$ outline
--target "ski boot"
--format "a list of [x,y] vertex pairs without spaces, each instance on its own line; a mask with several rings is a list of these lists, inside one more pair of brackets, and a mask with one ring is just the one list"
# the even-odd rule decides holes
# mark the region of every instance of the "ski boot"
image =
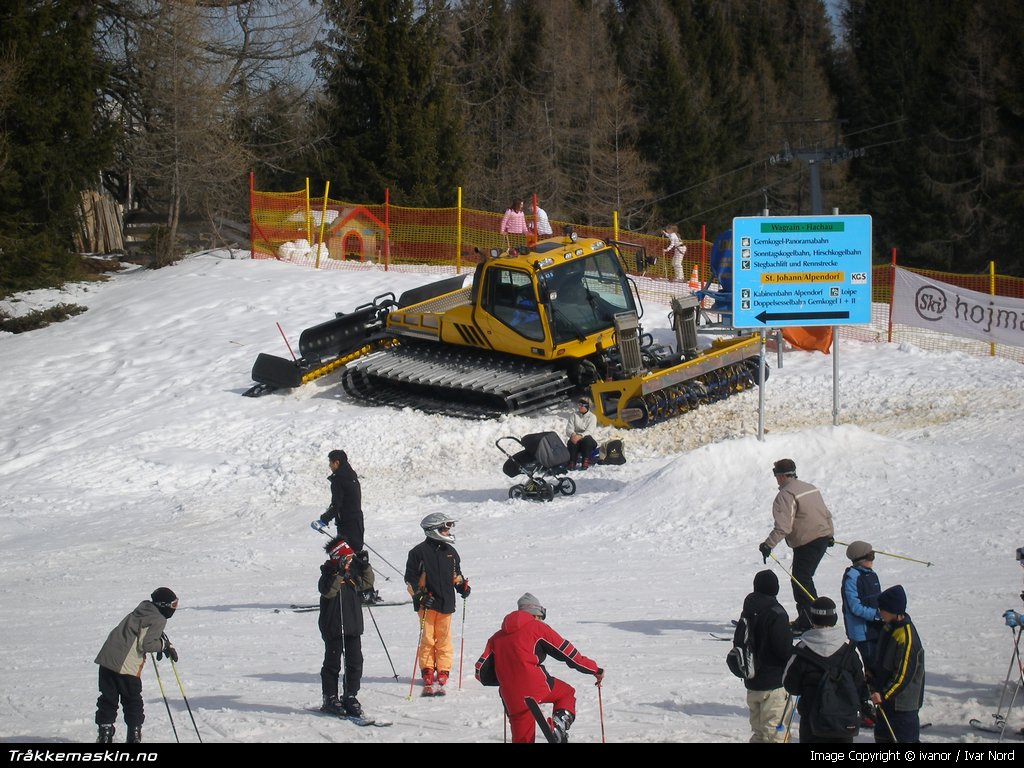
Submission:
[[436,695],[434,675],[434,670],[431,668],[422,670],[422,675],[424,686],[421,696],[430,697]]
[[446,687],[449,677],[449,671],[438,671],[436,679],[435,696],[442,696],[446,695]]
[[342,701],[342,705],[345,715],[350,717],[362,719],[365,717],[360,703],[354,695],[346,695]]
[[575,719],[575,714],[563,709],[559,709],[554,711],[550,721],[551,729],[557,743],[568,743],[568,731]]
[[328,714],[332,714],[338,716],[346,716],[346,710],[344,706],[339,700],[337,695],[331,695],[329,696],[324,696],[323,702],[320,711]]
[[99,744],[108,744],[113,743],[113,739],[115,731],[115,726],[112,724],[100,724],[98,727],[98,735],[96,743]]
[[128,744],[139,744],[143,743],[142,736],[142,730],[141,726],[129,726],[126,742]]

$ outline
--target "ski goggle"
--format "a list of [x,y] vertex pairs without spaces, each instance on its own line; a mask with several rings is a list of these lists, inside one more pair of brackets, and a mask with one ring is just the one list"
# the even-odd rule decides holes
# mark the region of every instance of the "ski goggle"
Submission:
[[438,530],[449,530],[455,527],[455,521],[443,523],[435,527]]
[[178,598],[170,602],[157,602],[153,604],[159,607],[170,608],[176,610],[178,607]]

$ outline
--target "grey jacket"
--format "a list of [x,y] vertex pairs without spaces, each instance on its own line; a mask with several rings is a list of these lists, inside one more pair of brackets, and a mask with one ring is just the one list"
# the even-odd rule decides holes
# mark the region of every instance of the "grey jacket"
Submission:
[[130,614],[125,617],[110,633],[95,660],[96,663],[118,674],[141,676],[146,654],[160,651],[163,645],[162,637],[167,621],[151,601],[145,600]]
[[772,507],[774,527],[764,543],[773,549],[783,538],[792,549],[824,537],[830,537],[834,535],[832,516],[824,501],[820,492],[815,486],[795,478],[788,478],[780,488]]

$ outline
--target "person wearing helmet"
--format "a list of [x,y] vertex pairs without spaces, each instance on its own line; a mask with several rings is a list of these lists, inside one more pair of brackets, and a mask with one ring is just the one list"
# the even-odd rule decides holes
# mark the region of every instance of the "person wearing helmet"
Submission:
[[569,469],[576,469],[578,464],[583,470],[587,470],[598,450],[598,445],[592,434],[597,427],[596,417],[592,412],[592,402],[588,396],[581,396],[576,402],[576,410],[568,415],[565,432],[567,440],[566,444],[569,452]]
[[427,538],[409,552],[405,572],[405,582],[421,621],[421,631],[418,660],[422,674],[425,696],[444,695],[453,660],[453,653],[450,632],[451,617],[456,607],[456,592],[464,599],[470,595],[469,581],[462,575],[460,556],[452,545],[455,539],[453,529],[456,521],[443,513],[428,514],[419,524]]
[[[321,595],[318,625],[325,646],[324,659],[320,673],[323,699],[321,711],[339,716],[359,718],[363,717],[362,707],[356,697],[360,688],[363,665],[360,639],[364,629],[360,593],[373,587],[373,572],[363,554],[357,554],[341,536],[335,536],[324,546],[329,558],[321,567],[318,589]],[[344,673],[341,698],[339,700],[339,678],[343,658],[344,656]]]
[[577,671],[595,676],[598,685],[603,679],[604,671],[596,662],[580,653],[573,645],[545,623],[546,610],[535,596],[527,592],[517,601],[517,610],[506,615],[498,632],[491,636],[475,666],[475,676],[484,686],[498,686],[500,697],[509,716],[513,743],[533,743],[535,739],[535,720],[525,701],[528,697],[539,703],[553,703],[553,712],[549,722],[552,732],[560,743],[568,742],[568,729],[575,720],[575,691],[573,687],[549,674],[543,665],[546,658],[558,659]]
[[160,587],[151,594],[150,600],[144,600],[111,631],[95,660],[99,667],[99,693],[95,721],[98,727],[97,743],[113,743],[114,728],[119,702],[128,730],[126,743],[142,743],[141,731],[145,718],[141,676],[146,654],[155,654],[158,661],[166,654],[174,663],[178,660],[178,654],[163,631],[178,606],[178,597],[168,587]]

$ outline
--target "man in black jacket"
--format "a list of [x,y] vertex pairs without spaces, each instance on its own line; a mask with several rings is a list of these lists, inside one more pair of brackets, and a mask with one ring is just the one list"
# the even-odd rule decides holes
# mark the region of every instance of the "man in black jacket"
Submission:
[[344,538],[351,548],[358,553],[364,549],[364,519],[361,507],[361,486],[357,475],[349,463],[347,455],[342,449],[331,450],[328,456],[329,464],[332,473],[329,478],[331,489],[331,504],[319,519],[319,526],[315,520],[313,526],[321,529],[332,520],[335,521],[338,535]]
[[777,727],[781,722],[786,706],[787,694],[782,685],[783,672],[792,652],[793,639],[788,615],[777,599],[779,588],[778,578],[772,570],[764,570],[754,575],[753,590],[744,600],[741,617],[745,618],[753,638],[754,677],[743,680],[747,691],[747,703],[750,711],[751,743],[783,742],[786,733]]
[[[356,696],[360,688],[363,665],[361,638],[364,628],[359,592],[373,587],[373,573],[366,562],[340,536],[334,538],[324,546],[330,558],[322,565],[318,586],[321,597],[318,625],[325,645],[324,659],[320,674],[323,698],[322,711],[342,716],[363,717],[363,711]],[[344,672],[342,696],[339,700],[339,679],[343,656]]]
[[875,742],[880,743],[916,743],[920,741],[919,711],[922,705],[925,682],[925,654],[919,633],[906,612],[908,598],[902,585],[895,585],[879,594],[878,608],[884,623],[875,658],[869,668],[870,680],[872,687],[871,700],[882,711],[875,722]]

